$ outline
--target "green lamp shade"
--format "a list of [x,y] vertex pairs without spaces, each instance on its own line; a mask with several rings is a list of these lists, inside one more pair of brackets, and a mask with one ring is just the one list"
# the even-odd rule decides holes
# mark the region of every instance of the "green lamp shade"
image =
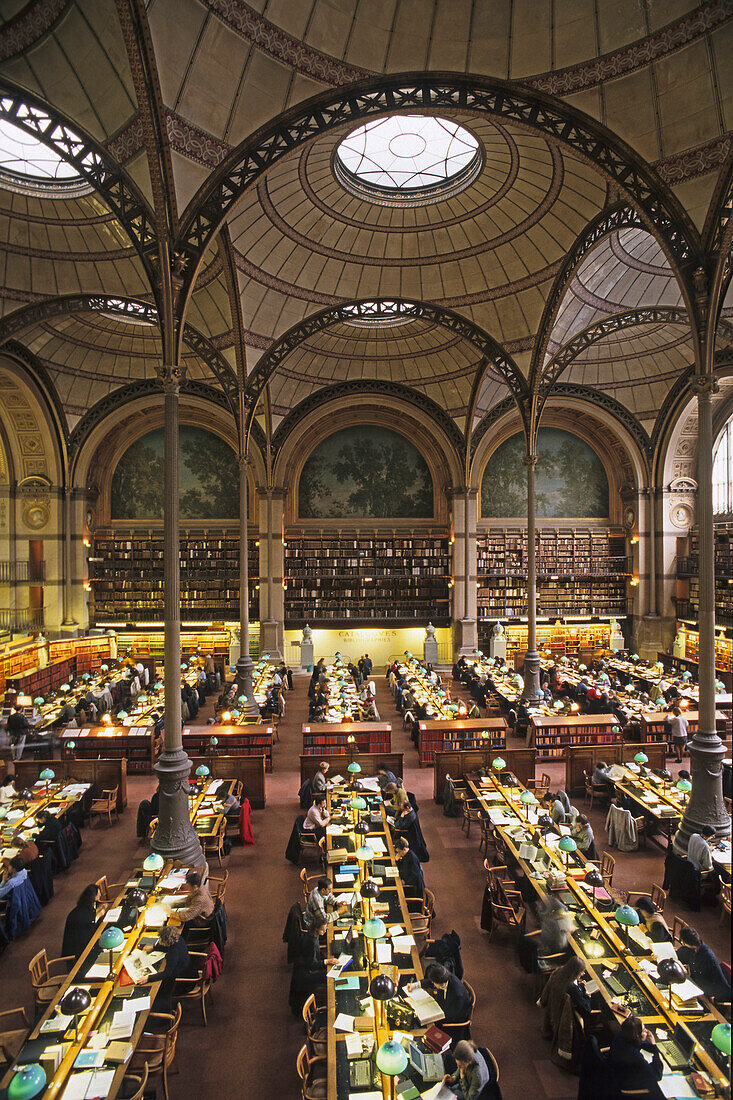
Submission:
[[116,925],[110,923],[102,932],[99,939],[99,945],[104,950],[112,950],[122,945],[125,938],[123,931]]
[[639,915],[635,909],[628,905],[622,905],[617,908],[614,915],[617,922],[626,927],[635,927],[639,925],[640,921]]
[[81,680],[86,681],[90,680],[91,676],[92,675],[88,672],[84,672],[82,675]]
[[201,764],[196,769],[196,775],[203,778],[210,774],[210,770],[208,766]]
[[383,921],[377,917],[372,917],[365,922],[363,930],[364,936],[372,940],[380,939],[386,937],[386,927]]
[[28,1100],[39,1095],[46,1087],[46,1073],[40,1065],[32,1063],[20,1067],[10,1082],[7,1093],[9,1100]]
[[634,760],[637,764],[642,765],[648,763],[648,756],[643,752],[641,751],[634,755]]
[[688,780],[684,779],[680,779],[676,784],[676,789],[683,793],[689,793],[691,790],[691,784]]
[[210,740],[210,744],[212,747],[216,747],[219,743],[218,738],[214,737],[213,736]]
[[523,804],[527,805],[531,805],[537,803],[537,800],[533,792],[527,790],[523,790],[520,796],[520,800]]
[[355,797],[350,800],[350,805],[351,809],[361,811],[366,809],[367,807],[366,801],[361,797]]
[[45,768],[40,774],[39,778],[42,780],[47,782],[55,778],[55,772],[49,768]]
[[492,768],[498,771],[502,770],[506,767],[506,763],[504,759],[500,757],[496,757],[492,762]]
[[357,774],[361,772],[361,767],[358,763],[354,761],[348,765],[347,771],[352,774]]
[[391,1077],[397,1076],[405,1070],[408,1062],[408,1056],[402,1045],[391,1038],[385,1042],[378,1048],[376,1056],[376,1064],[379,1071]]
[[165,861],[159,853],[151,852],[145,859],[143,863],[143,869],[147,871],[156,871],[162,869]]
[[241,715],[241,711],[239,709],[235,708],[230,711],[232,718],[237,718]]
[[163,689],[163,683],[159,681],[157,681],[154,685],[154,689],[155,691],[159,691]]
[[43,705],[45,701],[43,697],[39,696],[33,699],[34,706],[39,707]]
[[121,720],[122,720],[128,717],[128,713],[124,710],[120,710],[118,713],[117,717]]
[[657,707],[661,708],[664,706],[665,702],[664,697],[659,697],[661,698],[656,699],[655,704]]
[[711,1033],[711,1040],[715,1047],[725,1055],[730,1056],[731,1052],[731,1023],[720,1023],[715,1026]]
[[722,694],[725,690],[725,686],[722,681],[716,680],[715,685],[715,690],[716,694]]
[[355,855],[356,859],[361,862],[368,862],[374,859],[375,853],[371,846],[363,844],[356,850]]
[[553,709],[558,712],[562,711],[564,708],[564,703],[560,700],[556,700],[553,705]]
[[576,841],[571,836],[563,836],[558,843],[559,850],[568,853],[576,851],[577,847]]
[[614,735],[618,735],[620,732],[620,727],[617,725],[613,725],[611,731]]
[[70,690],[70,686],[68,683],[60,684],[59,691],[65,693],[69,691]]
[[633,693],[634,689],[634,685],[631,681],[625,685],[625,689],[624,690],[628,693]]
[[107,672],[109,668],[108,664],[102,664],[100,667],[100,671],[105,672]]
[[73,740],[71,740],[67,742],[67,748],[71,750],[73,750],[76,746],[76,742]]

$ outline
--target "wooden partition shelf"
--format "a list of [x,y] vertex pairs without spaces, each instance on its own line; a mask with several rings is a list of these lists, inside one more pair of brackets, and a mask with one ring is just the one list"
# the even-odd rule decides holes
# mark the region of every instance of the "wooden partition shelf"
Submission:
[[[111,790],[117,788],[117,812],[122,812],[127,804],[127,759],[74,759],[67,753],[64,759],[53,763],[57,781],[88,783],[97,787],[101,790]],[[41,771],[48,766],[48,761],[40,762],[29,760],[13,761],[12,769],[17,778],[19,787],[29,787],[38,781]]]
[[[667,712],[652,712],[641,715],[640,724],[644,741],[671,743],[671,737],[668,724],[666,720],[668,716]],[[717,732],[722,735],[731,732],[730,719],[722,710],[716,710],[715,720]],[[689,734],[694,735],[699,729],[699,716],[697,711],[683,711],[684,715],[687,719],[689,727]]]
[[419,722],[418,737],[419,765],[424,766],[432,765],[436,752],[466,749],[478,749],[486,747],[501,751],[505,748],[508,725],[505,717],[497,718],[424,721]]
[[[496,756],[496,750],[484,748],[468,750],[436,751],[433,764],[434,774],[434,799],[436,803],[442,803],[446,776],[450,775],[453,779],[460,779],[467,775],[476,773],[481,769],[489,771]],[[510,749],[503,750],[501,755],[506,764],[506,770],[514,775],[524,785],[535,777],[536,755],[534,748]]]
[[[151,773],[156,757],[155,738],[153,726],[130,727],[105,725],[80,729],[68,728],[61,732],[61,750],[63,760],[86,760],[100,758],[115,760],[126,759],[128,773]],[[74,742],[74,749],[68,749],[69,740]]]
[[409,537],[383,533],[302,531],[300,535],[290,531],[285,546],[285,625],[294,626],[324,622],[332,625],[380,620],[395,623],[432,622],[436,625],[447,625],[449,621],[450,548],[447,533],[413,532]]
[[319,756],[323,754],[346,755],[349,751],[361,753],[374,753],[391,752],[391,724],[372,722],[332,723],[311,723],[302,725],[303,754]]
[[[398,777],[402,777],[404,773],[404,753],[388,752],[377,754],[356,754],[354,758],[361,766],[362,774],[366,776],[372,776],[376,774],[377,767],[383,764],[386,768]],[[345,776],[348,765],[348,759],[342,754],[335,754],[325,753],[321,756],[307,755],[300,755],[300,769],[301,785],[307,779],[312,779],[321,761],[327,762],[330,768],[329,777],[340,775]]]
[[584,790],[584,771],[591,775],[596,765],[601,762],[607,765],[626,763],[632,761],[638,752],[644,752],[648,759],[647,767],[651,769],[665,769],[667,753],[665,743],[638,743],[624,742],[619,738],[610,743],[595,745],[570,746],[566,747],[564,789],[570,794],[577,794]]
[[272,771],[272,749],[273,727],[258,723],[247,725],[235,725],[184,727],[183,734],[184,749],[190,754],[205,755],[210,750],[211,738],[215,737],[218,741],[216,748],[217,753],[231,757],[264,756],[268,773]]
[[238,780],[243,784],[244,796],[248,798],[253,809],[263,809],[266,804],[265,771],[265,755],[241,756],[213,755],[209,753],[202,755],[193,755],[189,754],[191,765],[191,776],[195,776],[196,769],[201,765],[208,766],[212,778],[226,779],[231,778]]
[[537,752],[538,759],[563,759],[567,746],[600,744],[612,742],[617,738],[612,729],[620,724],[613,714],[606,715],[587,715],[547,717],[531,716],[528,735]]

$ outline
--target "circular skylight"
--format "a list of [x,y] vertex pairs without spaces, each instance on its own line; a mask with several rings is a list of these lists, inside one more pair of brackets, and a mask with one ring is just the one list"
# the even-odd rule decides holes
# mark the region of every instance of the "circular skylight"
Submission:
[[23,129],[4,119],[0,119],[0,175],[4,184],[26,191],[57,193],[60,187],[67,196],[70,191],[81,193],[91,190],[90,186],[71,163],[64,159],[54,150]]
[[390,327],[404,325],[414,320],[419,314],[418,307],[415,303],[381,299],[383,300],[356,303],[344,306],[341,310],[345,324],[357,326],[380,327]]
[[454,194],[474,180],[483,164],[481,146],[473,134],[459,124],[439,117],[408,114],[390,116],[369,121],[351,132],[337,147],[334,164],[338,179],[350,191],[378,202],[389,203],[416,203],[435,202]]

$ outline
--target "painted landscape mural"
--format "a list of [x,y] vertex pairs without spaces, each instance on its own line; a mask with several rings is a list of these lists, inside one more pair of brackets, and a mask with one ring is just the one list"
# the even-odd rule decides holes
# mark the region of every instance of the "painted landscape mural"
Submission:
[[318,444],[305,463],[299,482],[299,518],[343,518],[348,517],[371,518],[430,518],[433,514],[433,483],[427,464],[418,450],[400,434],[382,427],[366,425],[338,431]]
[[[232,448],[218,436],[204,429],[185,425],[179,428],[179,491],[180,513],[182,519],[215,519],[236,518],[239,514],[239,486],[237,458]],[[164,495],[164,431],[161,427],[146,434],[132,444],[120,459],[112,479],[111,492],[111,519],[162,519]]]
[[[608,518],[609,490],[607,477],[600,459],[586,443],[569,432],[555,428],[541,428],[538,433],[536,477],[536,506],[538,518]],[[526,517],[526,469],[524,465],[525,442],[523,433],[518,433],[503,442],[489,459],[483,475],[481,494],[481,514],[485,517]]]

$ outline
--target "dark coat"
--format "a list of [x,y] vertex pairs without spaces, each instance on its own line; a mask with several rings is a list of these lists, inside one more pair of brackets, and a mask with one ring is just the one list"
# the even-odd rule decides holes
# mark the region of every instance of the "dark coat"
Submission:
[[462,1022],[469,1017],[471,1009],[470,996],[462,981],[454,974],[449,972],[447,990],[443,991],[434,987],[426,979],[422,980],[421,985],[438,1003],[444,1012],[445,1022],[449,1024]]
[[185,940],[181,937],[167,949],[164,968],[161,975],[162,979],[160,988],[154,1002],[154,1010],[167,1012],[172,1010],[172,996],[175,980],[184,977],[193,976],[193,964]]
[[[607,1065],[611,1086],[615,1091],[648,1089],[648,1100],[661,1100],[663,1095],[657,1083],[662,1078],[663,1066],[660,1053],[652,1043],[643,1043],[640,1047],[628,1041],[622,1033],[618,1032],[612,1041]],[[652,1054],[653,1060],[651,1064],[647,1062],[642,1053],[642,1049]]]
[[428,862],[430,857],[420,826],[417,815],[413,809],[396,819],[393,828],[394,835],[404,835],[408,841],[410,848],[421,862]]
[[68,914],[65,925],[61,951],[61,956],[74,956],[77,960],[86,948],[97,926],[95,906],[81,906],[77,905]]
[[425,890],[425,884],[420,862],[415,853],[411,850],[399,859],[398,864],[399,874],[403,884],[405,895],[413,897],[424,898]]

